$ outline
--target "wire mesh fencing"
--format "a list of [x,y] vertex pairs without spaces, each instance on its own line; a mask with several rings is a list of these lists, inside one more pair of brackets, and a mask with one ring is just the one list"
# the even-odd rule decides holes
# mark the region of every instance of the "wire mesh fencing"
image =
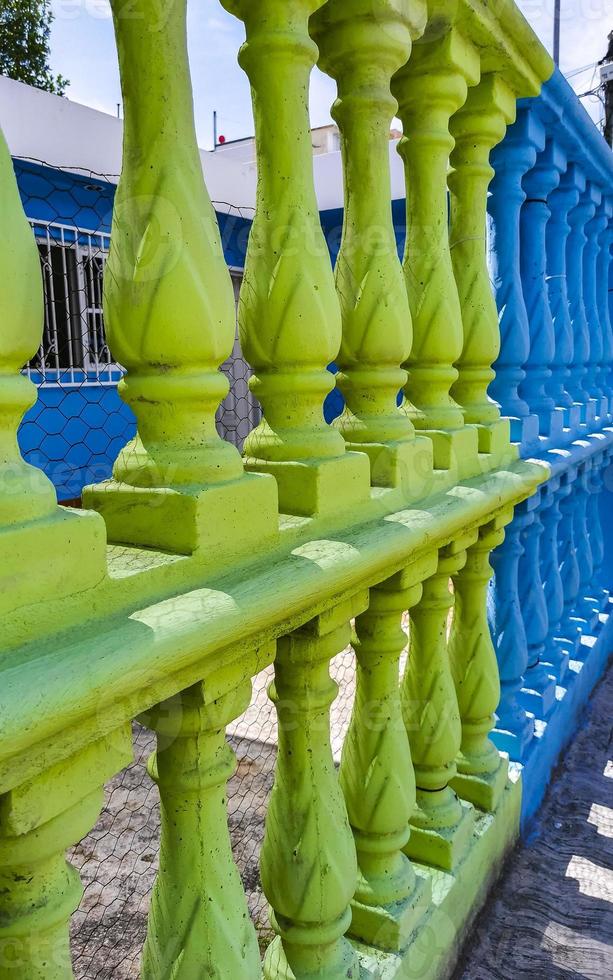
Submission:
[[97,825],[90,834],[73,849],[69,859],[79,870],[84,887],[83,899],[71,922],[71,946],[76,980],[126,980],[139,976],[140,951],[145,940],[148,904],[158,865],[159,841],[159,794],[146,769],[147,760],[155,745],[154,735],[136,723],[134,729],[134,762],[111,781],[106,789],[105,805]]

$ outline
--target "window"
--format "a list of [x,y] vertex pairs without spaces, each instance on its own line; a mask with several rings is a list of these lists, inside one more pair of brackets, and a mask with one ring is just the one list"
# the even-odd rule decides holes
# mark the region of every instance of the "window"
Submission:
[[50,369],[59,370],[83,367],[83,352],[80,336],[81,329],[80,318],[79,285],[76,252],[48,240],[38,243],[44,286],[44,319],[43,342],[33,363],[37,370],[44,372]]
[[86,384],[116,384],[121,375],[121,368],[113,361],[105,338],[102,307],[102,280],[109,244],[109,236],[63,225],[31,220],[40,256],[44,293],[44,321],[41,348],[24,369],[37,384],[60,384],[65,387]]
[[87,326],[88,361],[95,363],[111,363],[111,355],[106,341],[103,317],[103,284],[104,256],[87,253],[82,260],[84,282],[85,304],[84,312]]

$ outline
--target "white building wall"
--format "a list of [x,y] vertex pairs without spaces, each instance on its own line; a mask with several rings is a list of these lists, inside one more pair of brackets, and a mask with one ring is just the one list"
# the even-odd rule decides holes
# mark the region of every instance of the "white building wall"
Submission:
[[[0,76],[0,124],[12,155],[43,161],[53,167],[89,174],[101,174],[117,181],[121,166],[122,120],[110,115]],[[211,198],[218,210],[223,212],[237,209],[247,217],[256,204],[257,164],[236,158],[229,148],[215,152],[201,151],[204,174]],[[320,211],[343,207],[343,186],[341,153],[334,152],[315,155],[313,161],[316,191]],[[393,199],[405,198],[403,164],[397,152],[398,140],[391,140],[389,148]]]
[[[121,168],[123,121],[116,117],[69,100],[34,88],[0,75],[0,125],[12,156],[43,162],[52,167],[77,173],[103,175],[111,180],[117,181]],[[249,209],[255,205],[255,183],[250,176],[243,173],[239,163],[227,159],[221,160],[215,153],[200,151],[209,194],[220,212],[230,210],[230,206]]]

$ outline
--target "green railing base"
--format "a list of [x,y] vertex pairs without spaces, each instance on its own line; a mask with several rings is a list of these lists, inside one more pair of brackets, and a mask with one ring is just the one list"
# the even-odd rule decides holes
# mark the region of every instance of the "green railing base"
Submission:
[[418,977],[422,980],[444,980],[451,975],[457,961],[458,951],[504,862],[506,856],[513,848],[518,836],[521,800],[521,781],[513,782],[509,780],[495,813],[489,814],[479,813],[475,826],[471,846],[465,858],[452,874],[415,864],[416,873],[431,881],[433,899],[428,912],[411,938],[404,952],[396,954],[375,951],[360,944],[356,944],[360,957],[360,980],[407,980]]

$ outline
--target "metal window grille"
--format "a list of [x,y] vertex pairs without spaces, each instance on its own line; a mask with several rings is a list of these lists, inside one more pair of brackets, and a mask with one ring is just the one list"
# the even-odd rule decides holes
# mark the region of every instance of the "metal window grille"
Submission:
[[102,306],[102,279],[110,241],[109,234],[69,226],[64,224],[30,219],[40,254],[44,291],[44,325],[42,342],[38,352],[25,368],[25,372],[39,386],[60,385],[64,387],[91,385],[116,385],[123,373],[121,368],[113,359],[105,339]]

